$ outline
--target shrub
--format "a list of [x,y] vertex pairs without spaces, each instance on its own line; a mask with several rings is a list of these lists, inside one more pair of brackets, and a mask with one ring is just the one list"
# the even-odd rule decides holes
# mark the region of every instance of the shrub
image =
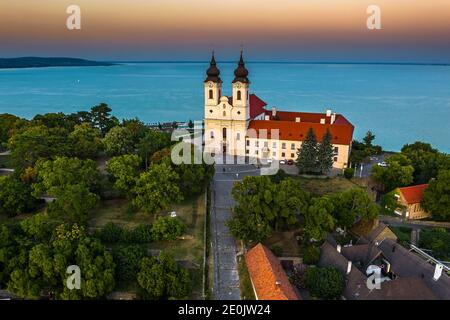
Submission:
[[344,170],[344,177],[347,179],[352,179],[354,176],[355,171],[354,169],[349,167]]
[[124,229],[120,226],[116,224],[110,222],[105,225],[98,233],[98,237],[102,242],[111,243],[116,243],[123,240],[124,234]]
[[127,231],[126,240],[127,242],[138,243],[148,243],[154,241],[153,231],[153,226],[150,224],[140,224],[135,228],[129,231]]
[[179,218],[165,217],[159,217],[154,223],[152,229],[153,238],[155,241],[164,240],[176,240],[176,238],[182,235],[185,229],[185,225]]
[[337,269],[332,267],[320,268],[315,267],[311,267],[306,270],[305,279],[305,283],[307,288],[312,295],[319,298],[326,299],[336,299],[340,298],[344,288],[344,277],[342,273]]

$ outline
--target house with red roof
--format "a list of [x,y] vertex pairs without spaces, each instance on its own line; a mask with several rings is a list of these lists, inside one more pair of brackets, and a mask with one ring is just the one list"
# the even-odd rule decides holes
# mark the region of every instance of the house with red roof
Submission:
[[404,217],[408,219],[420,219],[427,218],[431,216],[431,214],[427,212],[422,208],[421,204],[423,197],[424,192],[428,185],[429,184],[419,184],[421,185],[410,186],[397,189],[395,193],[399,206],[395,211],[395,213]]
[[222,94],[222,82],[215,58],[213,53],[209,68],[206,73],[207,77],[204,82],[204,93],[205,105],[204,109],[205,151],[214,154],[225,154],[249,158],[281,160],[296,160],[298,151],[306,138],[308,130],[312,129],[319,143],[328,130],[331,135],[331,141],[334,149],[333,162],[333,167],[342,169],[347,167],[353,138],[354,126],[341,114],[334,113],[329,109],[323,113],[295,112],[281,111],[274,107],[269,110],[266,103],[255,94],[250,93],[249,73],[245,66],[242,51],[239,62],[234,72],[234,79],[232,83],[232,96],[227,96]]
[[245,258],[246,263],[255,295],[257,300],[300,300],[301,298],[295,289],[289,281],[279,260],[268,248],[261,244],[258,244],[246,253]]

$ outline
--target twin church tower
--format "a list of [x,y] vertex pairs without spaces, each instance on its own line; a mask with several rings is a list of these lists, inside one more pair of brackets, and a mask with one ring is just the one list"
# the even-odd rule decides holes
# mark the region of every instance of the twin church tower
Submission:
[[207,77],[204,82],[204,126],[205,152],[217,154],[225,154],[235,156],[243,156],[251,158],[281,160],[296,160],[298,151],[306,137],[309,129],[313,130],[319,142],[328,130],[331,134],[334,151],[333,162],[333,167],[341,169],[347,167],[353,136],[354,127],[343,115],[334,113],[329,109],[324,113],[295,112],[279,111],[275,107],[270,110],[265,109],[267,104],[257,96],[249,93],[250,86],[249,73],[245,65],[242,50],[240,58],[234,73],[234,78],[232,82],[232,96],[227,96],[222,93],[222,81],[213,52],[209,67],[206,72]]
[[248,78],[249,73],[245,66],[243,55],[242,50],[237,68],[234,71],[234,79],[232,82],[232,94],[230,97],[222,95],[222,81],[220,77],[220,71],[217,65],[213,51],[209,67],[206,72],[207,76],[204,82],[204,94],[205,108],[204,112],[205,130],[205,144],[206,148],[213,152],[212,148],[219,152],[234,155],[245,156],[245,137],[250,119],[250,99],[249,90],[250,82]]

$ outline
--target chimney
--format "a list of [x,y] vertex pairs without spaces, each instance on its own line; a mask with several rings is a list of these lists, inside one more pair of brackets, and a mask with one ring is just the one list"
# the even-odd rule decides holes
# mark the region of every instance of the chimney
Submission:
[[275,106],[273,107],[272,108],[272,116],[275,117],[277,113],[277,110]]
[[265,120],[270,120],[270,116],[269,115],[265,115]]
[[301,120],[301,118],[300,117],[296,117],[295,120],[295,122],[299,123]]
[[443,265],[441,264],[436,264],[435,268],[434,277],[433,275],[433,280],[438,281],[441,276],[443,268]]
[[351,272],[352,266],[352,261],[348,261],[347,267],[347,271],[346,274],[349,274]]
[[341,253],[341,245],[338,244],[336,248],[337,252]]
[[320,119],[320,124],[325,124],[325,118],[321,118],[323,119]]
[[332,110],[331,109],[327,109],[326,112],[326,116],[328,117],[332,116],[331,115]]
[[334,113],[331,115],[331,119],[330,123],[333,124],[335,122],[336,118],[336,113]]

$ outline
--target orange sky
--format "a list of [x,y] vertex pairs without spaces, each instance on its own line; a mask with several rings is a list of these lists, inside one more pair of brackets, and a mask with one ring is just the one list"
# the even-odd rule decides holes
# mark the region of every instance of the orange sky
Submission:
[[[280,58],[316,54],[328,50],[345,53],[381,50],[388,56],[391,49],[393,58],[409,53],[416,48],[417,54],[435,56],[448,52],[450,45],[450,0],[281,0],[277,1],[255,0],[88,0],[0,0],[0,47],[5,55],[27,55],[53,52],[64,54],[72,52],[86,56],[98,56],[103,53],[112,58],[147,58],[177,57],[183,53],[193,58],[198,57],[197,53],[214,47],[228,52],[230,47],[237,48],[242,41],[248,49],[258,52],[261,59],[272,56],[279,49]],[[82,12],[82,31],[69,31],[65,28],[66,8],[72,4],[80,5]],[[381,7],[383,30],[369,31],[366,27],[366,8],[373,3]]]

